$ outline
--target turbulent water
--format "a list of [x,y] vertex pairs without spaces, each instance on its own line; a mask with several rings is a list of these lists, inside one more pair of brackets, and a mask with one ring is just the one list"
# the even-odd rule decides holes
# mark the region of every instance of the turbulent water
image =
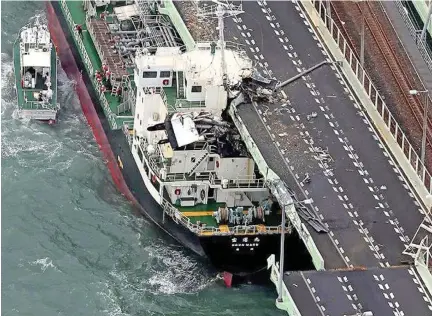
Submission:
[[20,28],[35,14],[44,12],[44,2],[2,2],[1,59],[1,76],[2,98],[1,102],[2,216],[2,315],[237,315],[284,315],[274,307],[275,293],[273,289],[246,285],[233,289],[226,289],[210,267],[167,238],[151,224],[140,216],[116,190],[83,115],[74,90],[74,85],[60,69],[59,80],[59,96],[62,109],[58,125],[53,127],[35,122],[24,121],[16,119],[16,98],[13,84],[12,45]]

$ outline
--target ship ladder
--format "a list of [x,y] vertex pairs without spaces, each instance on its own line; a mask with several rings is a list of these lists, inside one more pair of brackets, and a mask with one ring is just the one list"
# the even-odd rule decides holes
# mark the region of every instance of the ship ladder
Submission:
[[177,75],[176,82],[177,80],[177,98],[179,99],[183,99],[185,98],[184,89],[184,78],[183,71],[177,71],[176,75]]

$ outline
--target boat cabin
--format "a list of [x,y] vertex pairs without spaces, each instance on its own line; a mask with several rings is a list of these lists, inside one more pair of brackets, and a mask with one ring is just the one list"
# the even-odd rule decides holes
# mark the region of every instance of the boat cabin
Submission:
[[22,87],[25,89],[42,90],[38,97],[42,98],[42,91],[45,91],[45,95],[52,92],[50,88],[51,84],[50,72],[51,70],[51,45],[49,31],[45,25],[36,25],[25,29],[21,33],[20,51],[21,59],[21,63]]

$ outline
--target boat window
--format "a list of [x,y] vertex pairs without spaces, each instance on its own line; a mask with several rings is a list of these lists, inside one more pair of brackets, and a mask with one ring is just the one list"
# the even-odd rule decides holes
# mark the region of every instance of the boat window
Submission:
[[161,71],[160,74],[160,78],[170,78],[171,76],[171,72],[169,71]]
[[191,92],[197,92],[195,93],[202,92],[202,86],[192,86],[191,88]]
[[143,78],[157,78],[157,72],[155,71],[144,71],[143,74]]

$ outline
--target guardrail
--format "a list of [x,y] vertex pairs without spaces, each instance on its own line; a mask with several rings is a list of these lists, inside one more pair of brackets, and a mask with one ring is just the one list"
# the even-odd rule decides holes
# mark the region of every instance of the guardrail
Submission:
[[[410,179],[411,183],[418,193],[425,205],[429,205],[426,199],[427,195],[432,193],[432,179],[430,174],[422,164],[419,156],[403,132],[400,126],[388,108],[371,79],[361,65],[359,61],[333,19],[329,18],[326,12],[326,2],[322,0],[311,0],[300,3],[306,10],[312,21],[325,40],[335,59],[344,58],[344,63],[342,68],[346,76],[350,76],[355,77],[350,82],[356,94],[365,102],[367,96],[367,104],[363,104],[367,112],[374,122],[376,127],[400,165]],[[334,43],[329,43],[331,39]],[[397,159],[400,155],[402,159]],[[354,79],[358,82],[353,83]],[[411,168],[409,172],[407,168]]]
[[116,121],[116,116],[111,110],[108,102],[105,96],[104,92],[101,92],[100,86],[96,79],[93,75],[94,75],[95,71],[87,52],[84,44],[78,32],[74,26],[75,24],[72,17],[66,2],[66,0],[61,0],[61,6],[76,44],[77,44],[79,50],[90,77],[92,83],[94,88],[99,92],[99,97],[103,108],[111,125],[112,129],[119,129],[118,125]]
[[405,8],[400,0],[395,0],[394,2],[403,20],[415,42],[422,56],[430,71],[432,71],[432,52],[429,47],[425,45],[425,41],[421,41],[421,31],[417,30],[407,12]]

